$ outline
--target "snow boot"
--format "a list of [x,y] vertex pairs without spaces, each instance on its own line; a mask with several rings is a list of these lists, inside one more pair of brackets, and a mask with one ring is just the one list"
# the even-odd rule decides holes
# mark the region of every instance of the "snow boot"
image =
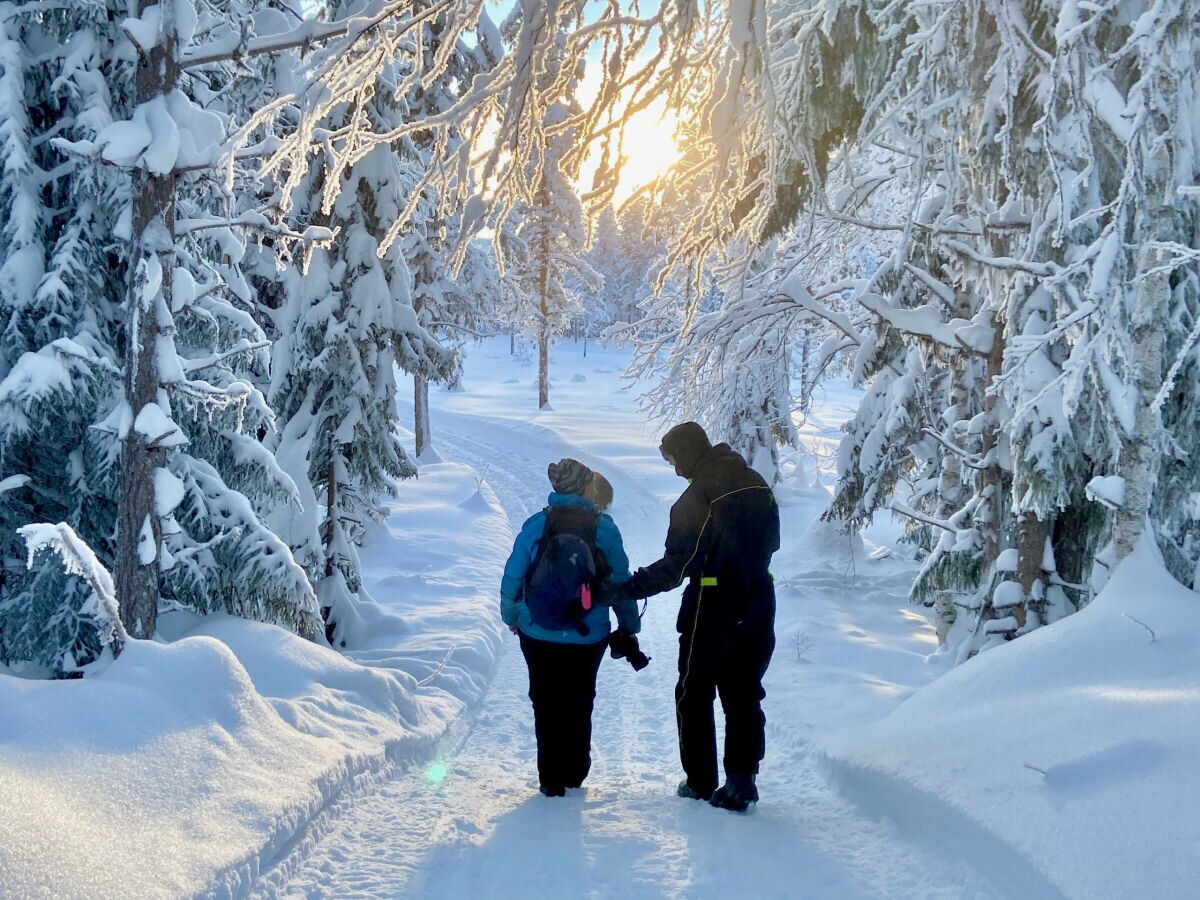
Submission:
[[539,788],[540,793],[547,797],[565,797],[565,788],[561,786],[555,786],[542,784]]
[[727,773],[726,783],[715,791],[708,802],[715,807],[737,812],[745,811],[751,803],[757,802],[759,798],[755,782],[756,774]]
[[676,795],[681,798],[699,800],[709,800],[711,793],[703,793],[694,789],[686,779],[685,779],[678,784]]

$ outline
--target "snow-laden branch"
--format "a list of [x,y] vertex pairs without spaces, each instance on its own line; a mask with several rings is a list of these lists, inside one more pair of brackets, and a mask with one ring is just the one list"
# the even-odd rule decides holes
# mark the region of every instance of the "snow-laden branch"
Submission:
[[38,523],[19,527],[17,531],[25,541],[28,553],[27,566],[33,568],[35,555],[43,549],[53,550],[60,557],[66,573],[84,578],[93,594],[81,610],[82,614],[95,622],[101,646],[112,647],[115,656],[119,653],[129,637],[120,619],[112,576],[89,547],[66,522],[54,525]]
[[252,57],[311,47],[315,44],[345,37],[355,40],[367,34],[392,18],[408,11],[414,6],[413,0],[393,0],[372,16],[358,16],[332,21],[307,19],[288,31],[251,39],[246,32],[206,45],[189,48],[180,56],[180,66],[184,69],[195,68],[225,61],[238,61]]
[[894,500],[888,507],[893,512],[952,533],[959,531],[951,522],[922,513]]
[[960,254],[981,265],[991,268],[1008,271],[1021,272],[1041,277],[1051,277],[1058,273],[1060,267],[1050,262],[1040,262],[1021,260],[1010,257],[989,255],[981,253],[965,243],[953,240],[945,240],[941,242],[949,249]]
[[335,232],[324,226],[309,226],[302,232],[296,231],[283,223],[272,221],[258,211],[248,211],[234,218],[178,219],[175,224],[175,235],[180,236],[213,229],[236,228],[247,229],[266,234],[287,238],[303,244],[327,245],[336,237]]
[[935,429],[926,426],[922,432],[935,440],[962,461],[964,465],[977,470],[985,470],[990,462],[977,454],[972,454],[955,444]]
[[966,350],[977,355],[986,356],[990,350],[995,331],[987,326],[982,326],[968,319],[958,318],[945,320],[940,309],[931,304],[909,309],[892,307],[884,296],[871,292],[865,292],[856,297],[863,306],[893,327],[907,334],[923,337],[955,350]]
[[235,346],[221,353],[214,353],[204,358],[190,359],[183,359],[183,367],[185,372],[194,373],[216,365],[238,355],[266,348],[271,345],[271,341],[267,340],[253,341],[242,339]]

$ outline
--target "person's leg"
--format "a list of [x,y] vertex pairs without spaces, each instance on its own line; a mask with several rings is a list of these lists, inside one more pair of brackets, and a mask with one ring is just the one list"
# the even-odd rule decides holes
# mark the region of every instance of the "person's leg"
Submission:
[[590,753],[593,711],[598,671],[607,641],[584,645],[563,645],[565,659],[559,678],[568,692],[563,705],[562,740],[562,766],[563,784],[567,787],[579,787],[588,776],[592,760]]
[[767,670],[774,648],[773,630],[759,627],[751,630],[738,630],[719,676],[717,685],[725,718],[725,741],[723,767],[727,774],[757,774],[760,762],[765,754],[765,716],[760,702],[766,697],[762,681]]
[[725,716],[726,734],[723,764],[726,775],[725,783],[710,798],[711,805],[734,811],[742,811],[759,798],[755,779],[765,752],[765,716],[760,702],[766,697],[762,682],[774,649],[774,594],[769,584],[759,593],[754,595],[746,617],[730,631],[731,642],[718,675],[718,687]]
[[687,786],[695,795],[707,798],[717,787],[717,757],[713,703],[715,699],[716,684],[711,651],[693,630],[684,630],[680,637],[679,674],[675,692],[677,724],[681,764],[687,777]]
[[559,645],[534,639],[522,634],[520,638],[521,649],[526,660],[529,674],[529,696],[533,706],[539,780],[541,787],[552,792],[560,791],[565,785],[562,769],[563,752],[561,727],[563,682],[560,672]]

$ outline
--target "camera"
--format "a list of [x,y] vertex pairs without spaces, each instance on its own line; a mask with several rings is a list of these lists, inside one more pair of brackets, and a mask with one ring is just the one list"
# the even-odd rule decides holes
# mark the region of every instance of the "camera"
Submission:
[[648,665],[651,659],[641,651],[637,637],[632,633],[622,629],[618,629],[610,634],[608,640],[611,657],[615,659],[626,658],[635,671],[640,671]]

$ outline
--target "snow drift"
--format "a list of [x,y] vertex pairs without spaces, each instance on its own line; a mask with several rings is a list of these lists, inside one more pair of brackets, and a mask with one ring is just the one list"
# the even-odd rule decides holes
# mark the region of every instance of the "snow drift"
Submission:
[[1200,770],[1195,763],[1200,737],[1200,598],[1169,576],[1155,547],[1143,540],[1090,605],[1077,614],[975,658],[922,689],[879,722],[827,736],[820,744],[824,767],[842,789],[870,811],[932,835],[1023,897],[1064,896],[1087,898],[1200,896]]

